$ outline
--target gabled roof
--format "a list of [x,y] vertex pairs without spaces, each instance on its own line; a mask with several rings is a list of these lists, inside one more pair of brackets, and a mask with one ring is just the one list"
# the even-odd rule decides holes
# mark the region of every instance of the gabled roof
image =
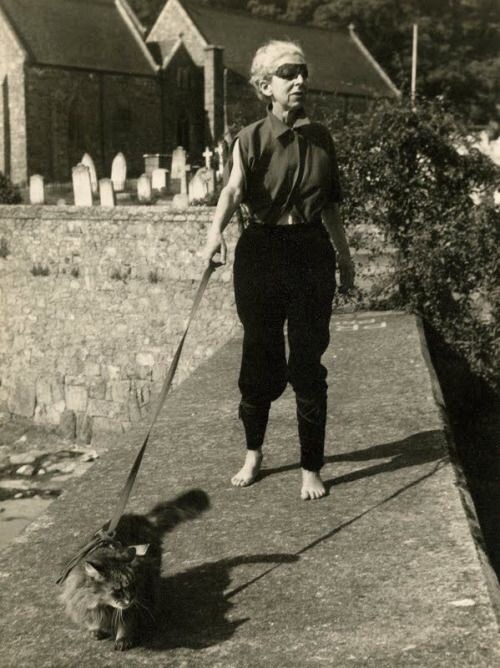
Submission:
[[247,78],[249,74],[250,61],[257,48],[270,39],[288,39],[298,42],[304,50],[311,66],[310,89],[345,94],[364,95],[372,97],[392,97],[398,94],[397,90],[373,59],[366,54],[366,49],[360,48],[359,40],[352,38],[349,32],[336,29],[329,29],[296,25],[254,17],[244,12],[213,8],[199,4],[192,0],[179,0],[200,32],[208,43],[224,47],[224,63],[227,68]]
[[156,67],[153,60],[143,42],[140,34],[121,0],[0,0],[0,5],[29,57],[32,63],[129,74],[154,75]]

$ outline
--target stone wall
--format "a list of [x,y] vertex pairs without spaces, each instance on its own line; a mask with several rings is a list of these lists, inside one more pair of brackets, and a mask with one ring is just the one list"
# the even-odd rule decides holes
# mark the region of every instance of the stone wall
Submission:
[[[204,243],[206,228],[212,218],[214,209],[197,206],[181,212],[167,206],[121,206],[113,209],[64,206],[1,206],[0,212],[0,411],[31,417],[37,422],[55,425],[63,423],[68,431],[87,441],[109,431],[123,431],[149,413],[151,403],[160,388],[185,325],[203,268],[195,253]],[[239,330],[233,299],[231,261],[238,234],[237,225],[231,223],[226,232],[229,247],[228,264],[218,269],[211,279],[185,346],[175,383],[185,378],[192,370]],[[367,289],[386,281],[391,258],[372,229],[358,227],[350,235],[357,250],[358,285]],[[368,249],[378,245],[375,259]]]
[[[64,207],[0,206],[0,235],[3,250],[0,265],[0,410],[33,418],[39,423],[72,425],[75,420],[78,436],[85,440],[110,430],[123,431],[149,412],[152,397],[158,392],[184,327],[202,271],[196,252],[201,246],[213,210],[200,208],[178,213],[167,207],[119,207],[115,209]],[[233,302],[230,265],[218,270],[212,278],[187,341],[176,378],[177,383],[238,329]],[[231,226],[229,233],[230,246],[235,243],[237,226]]]

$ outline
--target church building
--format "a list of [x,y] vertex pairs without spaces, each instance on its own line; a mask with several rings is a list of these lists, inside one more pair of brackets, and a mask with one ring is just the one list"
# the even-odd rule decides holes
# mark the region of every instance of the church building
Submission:
[[0,0],[0,169],[18,183],[25,183],[32,173],[41,173],[47,181],[65,182],[71,180],[71,169],[87,151],[93,157],[99,176],[109,175],[112,158],[119,150],[125,154],[131,177],[144,171],[144,153],[168,153],[181,144],[195,161],[199,159],[205,145],[212,145],[238,126],[254,121],[264,112],[248,82],[250,60],[258,47],[270,39],[291,39],[301,44],[311,65],[310,100],[332,107],[340,106],[345,112],[365,108],[375,99],[399,97],[399,92],[352,30],[336,30],[292,25],[254,17],[241,12],[211,8],[191,0],[167,0],[148,35],[125,0]]

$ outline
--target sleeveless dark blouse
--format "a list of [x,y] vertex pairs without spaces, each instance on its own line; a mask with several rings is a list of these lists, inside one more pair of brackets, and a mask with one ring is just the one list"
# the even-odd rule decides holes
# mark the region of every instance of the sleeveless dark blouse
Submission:
[[312,122],[304,116],[296,120],[293,127],[289,127],[281,121],[268,109],[267,117],[241,129],[231,147],[227,170],[230,174],[234,144],[238,139],[245,180],[245,192],[243,202],[248,208],[255,222],[274,225],[284,213],[292,212],[306,222],[317,221],[323,208],[329,204],[343,201],[334,143],[328,129],[319,123]]

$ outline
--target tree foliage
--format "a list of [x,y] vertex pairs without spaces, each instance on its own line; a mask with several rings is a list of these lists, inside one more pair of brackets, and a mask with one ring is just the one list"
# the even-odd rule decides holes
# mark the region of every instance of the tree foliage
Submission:
[[[496,0],[332,0],[328,2],[321,0],[194,0],[200,3],[231,9],[237,9],[264,17],[302,24],[311,24],[323,27],[346,27],[353,22],[359,35],[374,56],[403,92],[408,92],[410,82],[412,39],[412,24],[416,22],[419,27],[418,72],[418,93],[427,97],[443,96],[454,109],[474,124],[483,124],[491,120],[500,120],[500,2]],[[152,26],[166,0],[130,0],[131,5],[147,28]]]
[[[498,286],[500,227],[500,208],[493,203],[493,190],[500,187],[500,169],[476,149],[469,146],[465,128],[438,102],[421,102],[416,111],[407,103],[382,105],[368,117],[352,117],[345,123],[334,117],[324,119],[338,138],[337,144],[347,197],[343,209],[347,225],[370,223],[382,229],[398,250],[397,283],[402,300],[409,308],[422,314],[444,337],[449,344],[466,358],[471,368],[493,385],[498,384],[500,376],[499,322],[500,290]],[[470,195],[475,192],[481,194],[482,201],[476,205]]]

